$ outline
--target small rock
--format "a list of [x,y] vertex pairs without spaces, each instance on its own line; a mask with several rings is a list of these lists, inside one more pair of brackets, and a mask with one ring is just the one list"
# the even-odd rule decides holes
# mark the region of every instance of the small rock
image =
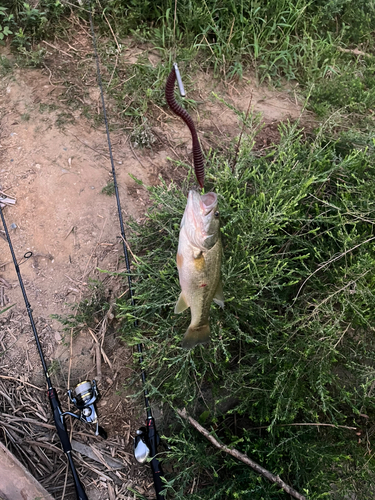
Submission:
[[14,223],[13,222],[10,226],[11,229],[16,229],[17,227],[18,226]]

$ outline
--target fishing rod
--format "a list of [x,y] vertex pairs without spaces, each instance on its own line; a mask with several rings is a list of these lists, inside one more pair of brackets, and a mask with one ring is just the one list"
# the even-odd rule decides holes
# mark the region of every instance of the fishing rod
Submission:
[[[67,415],[87,423],[96,423],[96,435],[100,435],[105,439],[106,433],[98,424],[98,419],[94,403],[99,396],[95,380],[92,383],[87,380],[78,384],[74,389],[68,391],[69,398],[79,411],[78,415],[69,411],[67,412],[62,412],[56,390],[53,386],[50,378],[34,320],[32,313],[32,309],[27,296],[20,270],[15,254],[2,209],[0,203],[0,215],[15,268],[31,325],[47,384],[47,393],[50,404],[57,433],[61,442],[62,448],[68,459],[69,464],[73,477],[76,494],[78,500],[88,500],[83,486],[79,479],[71,453],[72,449],[64,418]],[[23,256],[27,259],[32,256],[32,252],[28,252]]]
[[[164,500],[166,495],[162,492],[163,486],[162,478],[164,475],[160,462],[157,457],[158,449],[160,442],[160,438],[156,428],[155,420],[153,416],[149,400],[149,394],[146,385],[146,373],[143,367],[143,348],[141,342],[137,346],[137,351],[139,355],[139,361],[141,368],[141,376],[143,387],[143,392],[146,411],[146,421],[145,426],[141,427],[137,432],[134,441],[134,454],[135,458],[139,463],[143,464],[149,461],[152,473],[155,491],[157,500]],[[125,233],[118,187],[110,137],[101,76],[96,40],[91,10],[90,8],[89,15],[97,73],[98,85],[100,89],[103,114],[105,125],[114,186],[120,227],[121,237],[126,266],[129,294],[132,307],[135,306],[134,294],[132,284],[130,262]],[[134,327],[138,328],[138,320],[134,320]]]

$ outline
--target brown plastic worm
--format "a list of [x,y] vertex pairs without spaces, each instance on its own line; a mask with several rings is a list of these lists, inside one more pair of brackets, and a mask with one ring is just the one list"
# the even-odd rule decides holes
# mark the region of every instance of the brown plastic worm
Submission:
[[195,127],[194,123],[192,119],[185,109],[184,109],[176,102],[174,94],[174,89],[176,78],[175,68],[173,68],[167,80],[165,90],[166,101],[174,113],[178,115],[186,123],[190,130],[192,137],[193,148],[194,168],[198,183],[202,189],[204,185],[204,161],[202,152]]

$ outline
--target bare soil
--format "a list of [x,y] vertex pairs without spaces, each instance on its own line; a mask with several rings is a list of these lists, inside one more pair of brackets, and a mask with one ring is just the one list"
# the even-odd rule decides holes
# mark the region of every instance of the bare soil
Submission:
[[[102,190],[111,180],[109,154],[104,126],[85,116],[85,110],[101,113],[94,63],[85,61],[88,74],[86,83],[72,81],[68,88],[56,80],[54,70],[67,64],[77,64],[91,52],[91,40],[84,31],[57,50],[50,48],[43,68],[37,69],[16,66],[0,79],[0,192],[16,199],[15,205],[3,209],[48,366],[53,366],[52,379],[59,389],[62,407],[67,410],[66,387],[97,376],[96,351],[93,335],[84,327],[71,343],[62,324],[50,316],[72,314],[71,307],[90,295],[90,280],[101,280],[108,301],[112,302],[125,291],[125,285],[119,277],[101,273],[98,269],[118,271],[124,268],[115,197],[102,194]],[[102,362],[102,376],[99,384],[101,399],[98,405],[101,425],[108,431],[110,445],[106,445],[80,424],[73,427],[83,432],[82,442],[92,442],[116,457],[116,449],[121,445],[128,458],[120,475],[103,478],[98,471],[84,477],[89,499],[134,498],[126,487],[130,484],[148,497],[153,498],[152,478],[147,468],[141,468],[131,456],[134,431],[143,424],[144,410],[128,397],[135,389],[124,384],[132,374],[132,350],[121,342],[116,331],[116,321],[109,318],[107,328],[102,328],[103,320],[94,330],[110,363]],[[199,101],[198,112],[193,114],[204,149],[225,146],[241,132],[241,125],[235,112],[212,95],[212,91],[241,112],[261,113],[265,127],[256,140],[256,149],[261,150],[278,140],[278,122],[299,119],[302,107],[293,89],[280,92],[258,87],[250,74],[240,83],[218,83],[208,73],[197,74],[195,97]],[[142,149],[132,145],[125,131],[117,129],[111,136],[124,220],[143,218],[148,205],[147,193],[128,174],[132,174],[147,184],[157,184],[160,175],[168,182],[173,179],[178,182],[182,175],[166,158],[179,158],[191,164],[191,140],[188,128],[165,108],[154,120],[152,130],[157,141],[149,148]],[[0,316],[0,374],[5,384],[16,384],[21,392],[28,383],[44,389],[44,378],[21,292],[6,240],[0,237],[0,308],[14,304],[10,310]],[[65,474],[43,482],[47,490],[59,481],[64,484]],[[77,104],[73,109],[67,95],[77,95]],[[136,52],[148,54],[147,48],[138,47]],[[108,113],[116,111],[109,99]],[[12,58],[7,48],[0,48],[7,57]],[[70,488],[64,498],[73,498]],[[32,257],[24,259],[25,252],[32,252]],[[61,499],[62,489],[53,495]]]

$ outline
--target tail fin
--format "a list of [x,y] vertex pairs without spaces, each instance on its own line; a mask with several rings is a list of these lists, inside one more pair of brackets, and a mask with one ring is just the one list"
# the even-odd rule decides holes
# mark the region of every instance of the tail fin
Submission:
[[186,349],[191,349],[197,345],[205,343],[209,341],[210,333],[210,329],[209,324],[198,327],[193,327],[189,326],[182,341],[182,347]]

